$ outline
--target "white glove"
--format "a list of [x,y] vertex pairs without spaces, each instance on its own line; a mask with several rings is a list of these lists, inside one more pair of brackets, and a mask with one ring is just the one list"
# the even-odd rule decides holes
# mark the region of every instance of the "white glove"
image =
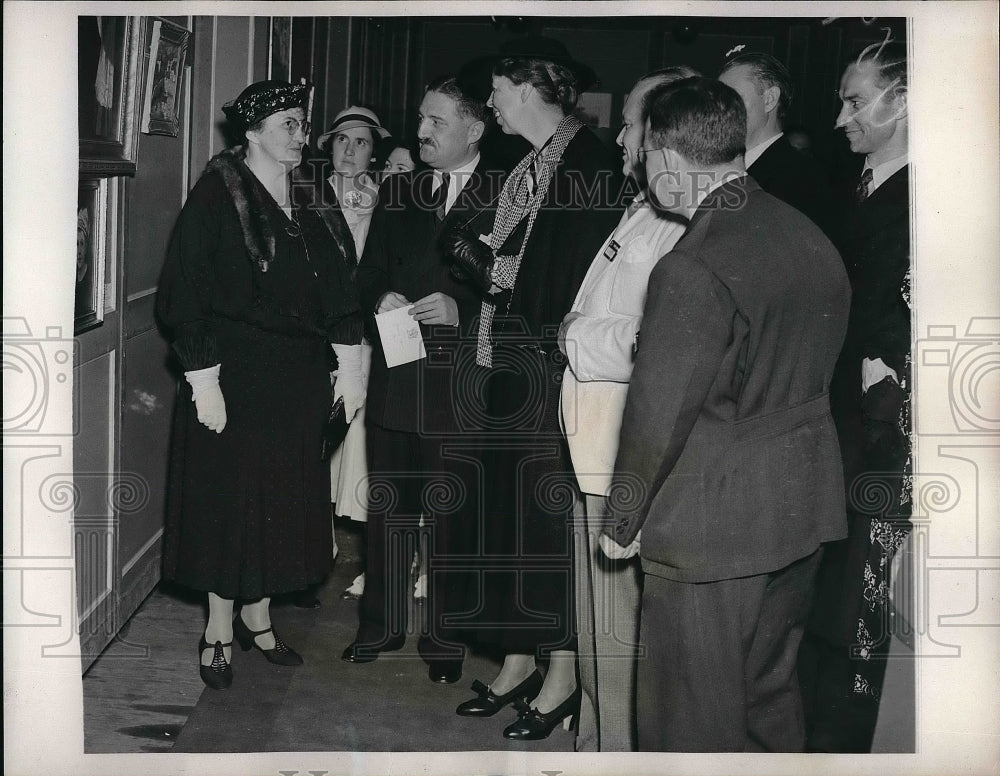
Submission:
[[640,530],[635,539],[627,546],[620,545],[604,533],[599,536],[599,545],[607,557],[613,560],[622,560],[631,558],[638,554],[640,550],[641,531]]
[[221,365],[217,364],[213,367],[185,372],[185,377],[192,388],[192,399],[196,405],[199,422],[217,433],[221,433],[227,424],[227,416],[224,398],[219,385],[219,377]]
[[345,412],[348,423],[352,421],[357,412],[364,404],[366,396],[366,390],[362,372],[362,345],[351,345],[333,344],[333,348],[337,356],[338,362],[338,370],[333,373],[336,379],[334,387],[334,401],[343,396]]

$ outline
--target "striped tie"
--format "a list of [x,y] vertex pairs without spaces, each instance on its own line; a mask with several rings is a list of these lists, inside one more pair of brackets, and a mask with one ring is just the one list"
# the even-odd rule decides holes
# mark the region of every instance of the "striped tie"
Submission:
[[860,203],[866,200],[871,192],[871,186],[873,182],[873,172],[872,168],[865,168],[857,188],[856,193],[857,202]]

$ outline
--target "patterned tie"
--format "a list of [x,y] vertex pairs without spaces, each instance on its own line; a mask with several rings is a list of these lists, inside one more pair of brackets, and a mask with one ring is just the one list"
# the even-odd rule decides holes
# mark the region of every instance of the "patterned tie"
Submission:
[[444,220],[446,213],[448,189],[450,176],[448,172],[443,172],[441,183],[435,194],[435,213],[439,222]]
[[873,182],[873,172],[872,168],[865,168],[857,188],[856,191],[856,198],[858,203],[865,201],[871,192],[871,186]]

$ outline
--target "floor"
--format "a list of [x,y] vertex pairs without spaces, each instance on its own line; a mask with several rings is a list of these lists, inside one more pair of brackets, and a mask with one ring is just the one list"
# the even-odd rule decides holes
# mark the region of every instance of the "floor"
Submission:
[[[573,733],[559,728],[544,742],[510,742],[501,736],[503,728],[517,717],[509,708],[487,720],[455,716],[454,707],[474,695],[469,688],[474,678],[489,682],[500,664],[488,655],[469,654],[460,683],[439,686],[428,681],[425,664],[416,653],[416,637],[411,635],[402,651],[382,656],[372,664],[354,665],[340,661],[340,652],[352,640],[357,624],[357,602],[339,597],[360,570],[358,523],[335,520],[339,551],[334,572],[319,593],[321,609],[305,610],[276,599],[272,604],[272,620],[284,640],[303,655],[306,665],[296,668],[272,666],[256,650],[244,654],[236,645],[233,653],[234,685],[225,692],[204,688],[197,671],[197,645],[207,614],[202,598],[162,584],[152,593],[115,640],[83,677],[86,753],[305,751],[573,751]],[[413,604],[411,622],[417,621],[422,608]]]
[[[357,602],[339,598],[361,568],[359,524],[337,518],[335,522],[339,553],[333,574],[320,591],[321,609],[305,610],[277,600],[272,604],[272,619],[285,641],[302,653],[306,664],[296,669],[269,665],[258,651],[233,650],[234,685],[225,692],[204,688],[197,671],[197,644],[207,615],[202,597],[162,584],[151,594],[114,641],[83,677],[86,753],[341,751],[527,751],[572,752],[573,734],[558,727],[546,741],[517,743],[505,740],[500,733],[516,716],[509,708],[486,720],[455,716],[454,706],[473,695],[469,688],[474,678],[488,683],[500,664],[490,656],[472,653],[466,658],[463,679],[455,685],[430,684],[412,636],[404,649],[363,666],[341,662],[340,653],[352,639],[357,623]],[[914,752],[913,661],[904,644],[893,641],[894,659],[889,665],[875,744],[876,752]],[[421,609],[413,605],[411,621],[417,621]]]

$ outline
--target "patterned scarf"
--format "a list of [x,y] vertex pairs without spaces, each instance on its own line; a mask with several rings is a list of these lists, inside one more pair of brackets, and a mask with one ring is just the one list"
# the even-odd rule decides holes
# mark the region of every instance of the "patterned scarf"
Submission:
[[[502,289],[513,290],[522,258],[541,205],[546,195],[557,165],[570,142],[583,125],[576,117],[569,115],[560,121],[552,138],[539,152],[526,155],[510,174],[500,195],[490,240],[491,247],[495,252],[507,239],[524,217],[528,218],[525,235],[517,255],[497,255],[494,267],[494,283]],[[481,307],[476,358],[478,365],[491,368],[493,347],[492,326],[496,305],[492,300],[484,300]],[[528,191],[528,177],[534,171],[538,173],[533,193]]]

